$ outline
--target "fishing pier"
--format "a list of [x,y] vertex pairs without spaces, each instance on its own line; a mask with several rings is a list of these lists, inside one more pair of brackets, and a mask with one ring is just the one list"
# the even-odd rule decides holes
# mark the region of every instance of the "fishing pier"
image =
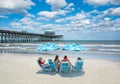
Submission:
[[56,35],[54,31],[45,31],[45,33],[44,34],[30,33],[23,31],[18,31],[4,30],[0,30],[0,43],[14,43],[27,42],[25,43],[35,42],[50,41],[61,40],[63,37],[63,35]]

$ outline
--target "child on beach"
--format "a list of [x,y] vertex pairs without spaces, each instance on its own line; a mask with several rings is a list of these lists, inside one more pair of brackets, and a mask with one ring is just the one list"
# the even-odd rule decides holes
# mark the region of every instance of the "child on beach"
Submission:
[[40,66],[44,66],[45,60],[44,60],[40,57],[39,59],[38,57],[38,62]]
[[45,64],[45,59],[44,61],[41,57],[39,58],[38,59],[38,64],[44,69],[49,69],[49,65],[47,64]]

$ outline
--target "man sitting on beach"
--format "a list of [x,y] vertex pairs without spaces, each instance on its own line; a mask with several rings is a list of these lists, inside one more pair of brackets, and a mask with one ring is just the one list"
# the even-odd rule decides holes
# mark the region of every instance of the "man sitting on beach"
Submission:
[[69,59],[68,59],[66,55],[63,57],[65,58],[61,60],[61,62],[64,61],[68,61],[71,66],[73,66]]

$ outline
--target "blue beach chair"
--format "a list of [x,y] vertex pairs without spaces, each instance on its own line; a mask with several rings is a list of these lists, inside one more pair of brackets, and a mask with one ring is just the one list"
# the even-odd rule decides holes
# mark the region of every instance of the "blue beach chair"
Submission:
[[50,71],[58,72],[57,71],[57,69],[54,62],[53,63],[52,59],[48,59],[48,62],[50,67]]
[[67,72],[71,73],[71,67],[68,61],[62,61],[60,65],[60,73],[63,72]]
[[78,60],[75,62],[75,66],[73,68],[74,71],[79,71],[83,69],[82,66],[83,68],[83,60]]

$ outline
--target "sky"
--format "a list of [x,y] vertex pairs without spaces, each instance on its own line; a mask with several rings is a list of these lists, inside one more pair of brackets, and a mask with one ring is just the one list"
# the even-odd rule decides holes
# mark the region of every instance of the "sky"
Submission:
[[67,40],[120,40],[120,0],[0,0],[0,29],[8,30],[21,31],[23,30],[28,32],[37,33],[43,33],[47,30],[52,30],[56,32],[56,34],[60,34],[64,35],[64,39]]

